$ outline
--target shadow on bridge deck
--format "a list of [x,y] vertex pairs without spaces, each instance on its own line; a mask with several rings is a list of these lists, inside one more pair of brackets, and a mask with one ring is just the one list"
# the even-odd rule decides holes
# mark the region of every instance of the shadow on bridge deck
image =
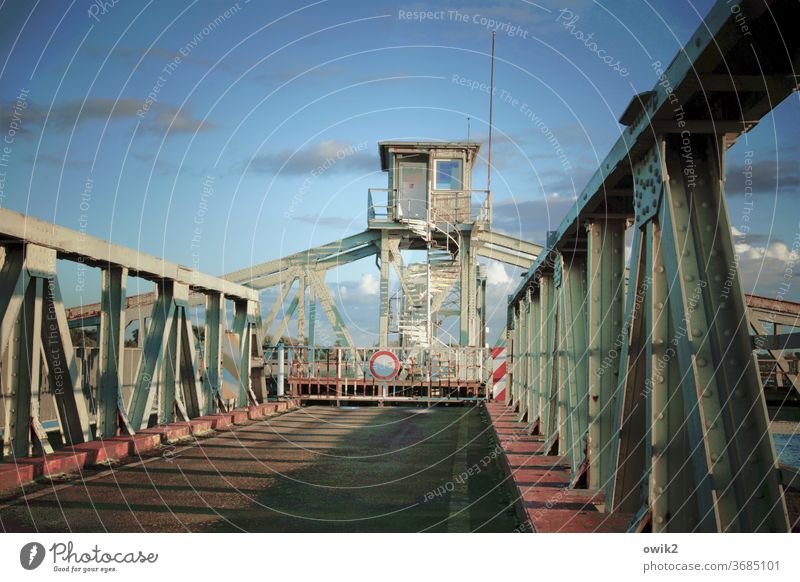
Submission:
[[103,471],[84,472],[83,477],[59,485],[44,483],[26,486],[26,496],[0,504],[0,521],[5,531],[75,532],[286,531],[512,531],[516,525],[511,494],[495,461],[485,462],[489,455],[489,429],[476,408],[344,408],[309,407],[254,423],[175,449],[168,448],[142,462]]

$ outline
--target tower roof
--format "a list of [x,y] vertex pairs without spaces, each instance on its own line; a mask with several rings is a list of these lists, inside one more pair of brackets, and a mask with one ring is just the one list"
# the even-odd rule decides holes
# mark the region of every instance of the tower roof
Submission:
[[476,156],[480,148],[480,144],[474,142],[410,141],[382,141],[378,142],[380,157],[381,169],[384,171],[388,170],[389,157],[386,155],[390,152],[409,153],[424,153],[433,150],[447,149],[448,150],[466,150],[470,152],[471,157]]

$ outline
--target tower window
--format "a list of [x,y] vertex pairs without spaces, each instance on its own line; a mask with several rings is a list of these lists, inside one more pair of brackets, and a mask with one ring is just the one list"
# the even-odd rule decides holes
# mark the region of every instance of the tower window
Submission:
[[458,159],[441,159],[434,161],[435,167],[435,180],[434,189],[441,190],[463,190],[463,178],[462,161]]

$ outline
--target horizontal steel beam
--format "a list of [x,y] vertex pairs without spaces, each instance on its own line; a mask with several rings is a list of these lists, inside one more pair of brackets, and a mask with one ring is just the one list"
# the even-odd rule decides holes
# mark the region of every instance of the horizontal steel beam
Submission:
[[115,267],[127,268],[130,275],[153,281],[170,280],[187,285],[190,289],[220,292],[229,297],[258,301],[257,291],[215,276],[205,274],[172,262],[126,247],[114,244],[92,236],[7,209],[0,209],[0,236],[3,244],[16,243],[31,243],[56,251],[58,258],[77,260],[92,267],[103,268]]
[[[741,33],[736,14],[745,14],[752,29],[760,28],[771,30],[786,26],[786,31],[776,31],[776,36],[787,37],[793,35],[792,24],[800,15],[800,4],[791,0],[776,0],[760,3],[744,1],[718,0],[686,45],[666,68],[655,68],[660,77],[652,90],[635,96],[621,120],[628,126],[614,145],[548,242],[547,250],[561,247],[562,240],[578,232],[582,222],[606,200],[608,191],[616,191],[633,183],[632,168],[653,145],[659,132],[669,133],[683,123],[692,123],[690,130],[696,133],[735,134],[725,142],[729,148],[735,141],[735,136],[750,129],[765,115],[791,94],[796,84],[785,78],[793,76],[798,56],[784,46],[761,44],[759,49],[770,54],[759,54],[758,61],[766,78],[784,77],[785,83],[766,82],[762,91],[764,98],[753,100],[738,107],[738,118],[699,119],[686,113],[685,120],[680,117],[696,94],[707,106],[696,108],[710,114],[715,109],[707,105],[715,102],[720,94],[730,94],[729,87],[714,87],[720,83],[719,78],[711,77],[710,87],[703,86],[703,79],[717,73],[721,63],[735,88],[740,77],[746,91],[758,90],[752,79],[753,58],[740,58],[740,54],[752,54],[752,38]],[[512,303],[521,301],[526,288],[536,281],[536,273],[543,270],[548,253],[542,252],[512,296]]]

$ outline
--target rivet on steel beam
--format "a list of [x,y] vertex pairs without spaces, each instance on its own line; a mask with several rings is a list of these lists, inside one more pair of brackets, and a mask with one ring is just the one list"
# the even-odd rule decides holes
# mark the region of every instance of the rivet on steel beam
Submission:
[[692,334],[694,337],[699,338],[703,336],[703,332],[699,329],[695,329]]
[[711,389],[705,388],[702,393],[703,397],[707,398],[711,398],[713,396],[713,392]]
[[684,276],[684,280],[688,282],[690,282],[694,280],[693,276],[689,274],[688,274]]
[[682,225],[678,225],[677,230],[680,232],[685,232],[687,229],[685,225],[681,224]]
[[655,269],[657,273],[663,273],[664,271],[664,267],[660,265]]
[[665,518],[662,516],[658,516],[656,519],[657,523],[661,524],[665,523]]

